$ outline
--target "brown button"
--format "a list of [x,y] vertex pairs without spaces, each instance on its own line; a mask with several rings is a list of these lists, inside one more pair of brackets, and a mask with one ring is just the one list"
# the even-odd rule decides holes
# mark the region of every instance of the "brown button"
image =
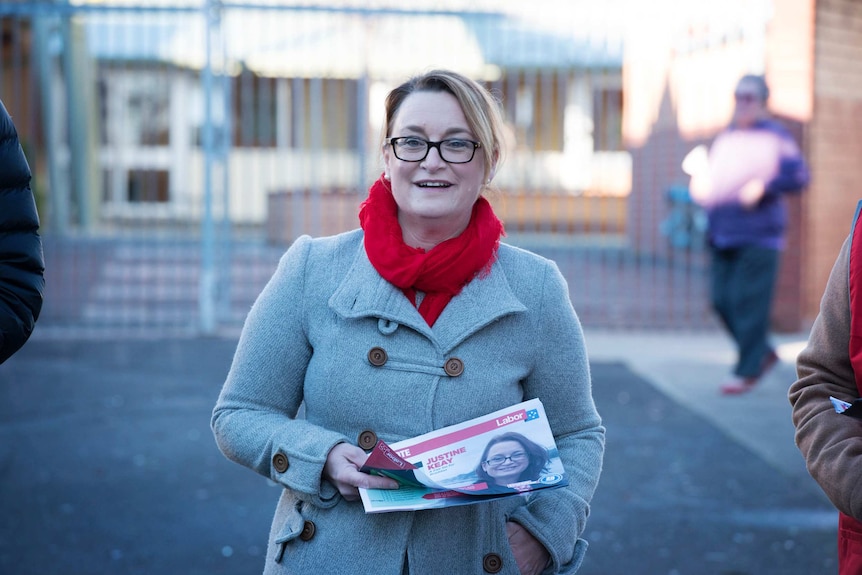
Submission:
[[483,561],[483,568],[485,572],[493,574],[500,572],[502,568],[502,560],[499,554],[493,553],[489,553],[484,556]]
[[386,351],[380,347],[373,347],[368,353],[368,359],[371,364],[376,367],[379,367],[385,364],[388,358]]
[[306,520],[304,523],[303,528],[299,536],[302,541],[307,541],[311,540],[314,536],[316,531],[316,525],[311,521]]
[[290,465],[290,463],[287,459],[287,456],[279,451],[279,452],[272,456],[272,466],[280,473],[284,473]]
[[463,372],[464,368],[463,361],[457,358],[449,358],[444,365],[444,370],[448,375],[452,377],[456,377],[460,376]]
[[378,439],[376,435],[377,434],[370,430],[365,430],[360,433],[358,437],[358,445],[364,450],[371,450],[376,444]]
[[273,465],[275,469],[278,473],[284,473],[289,467],[289,462],[287,457],[283,453],[279,452],[273,456],[272,461]]

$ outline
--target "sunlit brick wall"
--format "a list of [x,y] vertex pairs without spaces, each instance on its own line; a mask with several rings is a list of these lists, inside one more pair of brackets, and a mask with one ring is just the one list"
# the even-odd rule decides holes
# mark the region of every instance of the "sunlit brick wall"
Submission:
[[848,233],[856,203],[862,196],[862,139],[859,135],[862,128],[862,57],[862,4],[853,0],[819,0],[816,5],[815,35],[816,39],[814,74],[814,112],[807,136],[812,167],[812,186],[803,204],[805,227],[804,275],[805,283],[804,311],[807,318],[812,319],[816,316],[821,296],[836,256]]
[[[807,124],[812,111],[813,24],[814,0],[782,0],[774,2],[763,18],[746,21],[741,14],[738,23],[717,29],[704,14],[692,14],[688,22],[678,23],[659,33],[636,37],[626,55],[624,67],[624,89],[627,96],[624,114],[624,136],[633,156],[633,188],[630,204],[630,240],[646,252],[666,250],[667,245],[655,236],[655,227],[667,213],[666,192],[671,185],[687,185],[688,181],[680,166],[683,156],[697,144],[707,143],[729,122],[733,107],[733,91],[739,78],[746,73],[764,73],[773,91],[769,107],[793,133],[808,154]],[[800,199],[789,201],[791,220],[787,250],[784,254],[773,314],[773,326],[780,331],[792,331],[804,326],[805,319],[803,295],[806,291],[804,255],[811,251],[804,243],[806,236]]]

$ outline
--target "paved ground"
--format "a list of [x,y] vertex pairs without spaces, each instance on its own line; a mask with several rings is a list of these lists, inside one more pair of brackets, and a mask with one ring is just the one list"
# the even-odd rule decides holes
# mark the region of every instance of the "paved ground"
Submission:
[[588,333],[588,340],[594,371],[595,397],[608,428],[605,468],[586,535],[592,544],[581,573],[592,575],[627,574],[674,575],[814,575],[835,573],[836,513],[805,470],[804,461],[795,446],[786,390],[795,379],[794,361],[806,335],[777,337],[782,360],[754,391],[745,396],[723,397],[717,391],[734,359],[730,343],[719,334],[687,333],[652,334]]
[[[0,369],[0,541],[0,573],[21,575],[78,574],[249,574],[261,571],[268,527],[278,490],[268,482],[220,456],[209,432],[209,416],[235,347],[234,338],[88,341],[39,339],[38,335]],[[794,378],[792,362],[804,336],[781,338],[783,361],[755,391],[745,397],[723,398],[716,391],[733,358],[728,342],[720,334],[588,332],[596,399],[609,431],[605,469],[586,535],[592,544],[581,573],[592,575],[812,575],[834,573],[835,513],[807,474],[793,442],[785,389]]]

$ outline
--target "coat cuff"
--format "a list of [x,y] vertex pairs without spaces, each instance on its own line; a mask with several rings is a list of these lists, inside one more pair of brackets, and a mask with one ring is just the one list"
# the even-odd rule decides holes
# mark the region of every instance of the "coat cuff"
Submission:
[[333,507],[339,500],[340,495],[336,487],[323,477],[323,469],[326,462],[326,457],[333,447],[339,443],[348,442],[347,438],[339,434],[322,430],[321,436],[315,443],[313,453],[322,455],[310,455],[308,442],[303,445],[303,451],[298,450],[287,441],[281,441],[273,445],[270,461],[270,478],[285,487],[308,497],[313,504],[322,508]]

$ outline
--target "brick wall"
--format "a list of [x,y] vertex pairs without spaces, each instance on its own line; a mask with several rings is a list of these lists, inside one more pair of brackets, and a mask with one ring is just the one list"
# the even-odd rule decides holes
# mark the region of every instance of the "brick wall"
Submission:
[[[739,78],[746,73],[765,73],[773,91],[769,109],[794,133],[807,157],[810,153],[808,126],[811,116],[815,0],[782,0],[774,4],[771,18],[759,32],[756,28],[715,30],[710,23],[693,19],[673,34],[653,37],[627,54],[624,66],[624,87],[627,105],[624,132],[627,144],[633,155],[633,181],[628,228],[632,243],[645,251],[661,250],[664,244],[656,241],[652,230],[666,213],[665,192],[670,185],[689,183],[680,166],[683,156],[697,144],[709,142],[729,122],[733,107],[732,93]],[[811,194],[789,200],[790,225],[788,232],[788,248],[783,254],[773,311],[773,328],[782,331],[793,331],[805,326],[808,319],[806,294],[810,292],[807,254],[813,253],[809,244],[811,231],[808,213]],[[858,28],[861,19],[853,21]]]
[[862,60],[862,4],[853,0],[818,0],[816,7],[815,34],[816,41],[813,90],[814,98],[814,114],[807,132],[808,149],[812,170],[812,184],[808,194],[803,198],[804,246],[803,254],[804,278],[803,312],[807,320],[813,320],[818,310],[821,296],[836,256],[847,235],[856,203],[862,196],[862,135],[862,68],[859,64]]

